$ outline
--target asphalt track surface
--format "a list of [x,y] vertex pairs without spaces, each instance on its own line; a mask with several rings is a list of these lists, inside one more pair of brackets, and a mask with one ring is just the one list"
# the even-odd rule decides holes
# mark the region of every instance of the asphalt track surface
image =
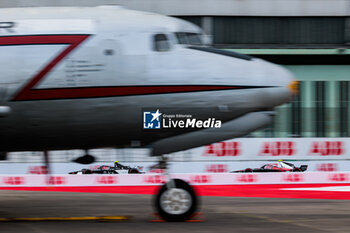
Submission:
[[158,223],[148,222],[154,218],[150,215],[153,211],[150,204],[152,196],[146,195],[91,193],[46,192],[14,191],[0,190],[0,218],[33,217],[65,217],[110,216],[123,215],[132,216],[131,220],[123,222],[71,221],[27,222],[0,222],[0,232],[8,233],[17,232],[34,233],[77,232],[153,232],[171,233],[186,232],[296,232],[350,232],[350,200],[299,199],[220,197],[201,197],[205,222],[166,223],[162,222]]

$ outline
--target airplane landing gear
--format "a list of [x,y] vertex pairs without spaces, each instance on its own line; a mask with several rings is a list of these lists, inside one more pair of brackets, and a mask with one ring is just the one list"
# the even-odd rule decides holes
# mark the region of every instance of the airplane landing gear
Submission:
[[198,207],[198,198],[193,188],[186,181],[179,179],[171,179],[167,171],[167,158],[162,156],[161,160],[159,162],[159,167],[166,170],[166,176],[169,177],[168,182],[161,187],[156,196],[154,200],[154,205],[160,217],[169,222],[177,222],[189,220],[195,213]]
[[[185,221],[191,218],[194,214],[198,206],[198,202],[197,197],[192,187],[186,182],[182,180],[178,179],[173,179],[167,183],[163,185],[156,196],[155,201],[155,205],[158,212],[161,217],[165,220],[169,222],[174,222]],[[169,182],[172,183],[173,187],[169,188]]]

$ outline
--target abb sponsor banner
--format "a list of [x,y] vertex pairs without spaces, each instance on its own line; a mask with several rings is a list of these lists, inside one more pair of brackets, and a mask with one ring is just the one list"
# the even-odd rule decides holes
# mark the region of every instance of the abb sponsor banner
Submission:
[[[271,164],[277,163],[277,160],[271,160],[269,161],[218,161],[206,162],[202,161],[196,162],[175,162],[171,164],[171,170],[175,173],[226,173],[238,170],[243,170],[247,168],[259,168],[266,164],[273,163]],[[323,172],[346,171],[350,171],[350,160],[321,160],[299,161],[293,161],[287,160],[294,164],[295,166],[299,167],[302,165],[308,165],[307,172]]]
[[322,159],[326,160],[331,159],[350,159],[350,138],[240,138],[232,140],[216,143],[195,149],[191,150],[193,151],[192,155],[196,157],[200,155],[201,159],[206,159],[210,158],[215,160],[258,160],[275,158],[278,159]]
[[[216,173],[210,174],[206,173],[188,174],[180,173],[171,175],[172,178],[179,178],[185,180],[194,185],[226,185],[249,184],[277,184],[300,183],[304,184],[323,183],[350,183],[350,172],[305,172],[303,173]],[[134,186],[161,185],[165,183],[167,179],[163,174],[135,174],[129,175],[123,174],[121,175],[56,175],[52,176],[42,175],[30,175],[16,176],[4,175],[0,176],[0,187],[31,187],[54,186]]]

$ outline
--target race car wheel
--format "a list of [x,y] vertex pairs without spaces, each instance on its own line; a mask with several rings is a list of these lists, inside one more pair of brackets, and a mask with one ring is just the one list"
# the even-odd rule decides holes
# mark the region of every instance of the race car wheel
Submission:
[[85,174],[92,174],[92,171],[88,169],[87,169],[82,173]]
[[173,187],[169,189],[166,184],[163,185],[156,196],[155,201],[155,205],[156,209],[161,217],[165,220],[169,222],[177,222],[184,221],[190,218],[195,212],[197,210],[198,202],[197,196],[191,186],[186,182],[182,180],[178,179],[174,179]]

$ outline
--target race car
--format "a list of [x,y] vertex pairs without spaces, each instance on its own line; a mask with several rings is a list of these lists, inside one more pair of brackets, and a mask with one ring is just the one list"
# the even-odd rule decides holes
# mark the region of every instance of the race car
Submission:
[[300,167],[296,167],[294,164],[279,160],[278,163],[276,163],[266,164],[259,168],[253,168],[255,169],[249,168],[242,170],[233,171],[230,173],[242,173],[261,172],[303,172],[307,170],[308,165],[301,165]]
[[95,169],[84,169],[77,171],[69,172],[69,174],[141,174],[144,172],[141,172],[142,168],[143,167],[136,166],[138,167],[134,167],[126,166],[121,164],[117,161],[115,161],[114,166],[103,165],[98,167]]

